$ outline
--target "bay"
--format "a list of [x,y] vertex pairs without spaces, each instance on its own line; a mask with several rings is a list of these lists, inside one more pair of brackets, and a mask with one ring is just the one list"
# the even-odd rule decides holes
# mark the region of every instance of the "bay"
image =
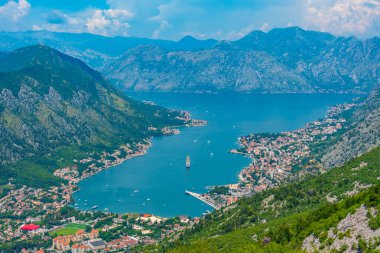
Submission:
[[[242,156],[227,153],[232,149],[237,147],[237,137],[252,133],[288,131],[296,129],[311,121],[323,117],[330,106],[352,100],[353,95],[331,94],[254,94],[232,93],[210,94],[170,93],[127,93],[132,97],[139,100],[148,100],[169,108],[191,111],[193,118],[208,120],[207,126],[201,127],[182,128],[179,135],[162,137],[153,139],[152,146],[146,155],[134,158],[110,169],[105,170],[79,183],[80,190],[73,195],[78,208],[82,210],[89,210],[92,206],[97,205],[101,211],[105,209],[117,213],[152,213],[159,216],[168,217],[179,215],[199,216],[207,210],[213,209],[195,198],[184,194],[185,190],[189,190],[200,193],[207,191],[206,187],[237,182],[237,175],[242,168],[249,164],[250,160]],[[191,158],[191,169],[185,169],[185,159],[188,154]]]

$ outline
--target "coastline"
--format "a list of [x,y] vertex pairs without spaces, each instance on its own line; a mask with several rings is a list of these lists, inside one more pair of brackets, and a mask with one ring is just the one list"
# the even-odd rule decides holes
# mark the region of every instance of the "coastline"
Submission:
[[[78,161],[74,165],[58,169],[54,173],[54,175],[59,177],[68,181],[67,188],[69,191],[70,198],[66,204],[69,205],[74,203],[72,196],[76,192],[80,190],[78,186],[80,182],[101,172],[121,164],[133,158],[147,154],[149,149],[152,147],[152,142],[154,135],[149,137],[131,145],[138,149],[134,151],[130,144],[126,144],[122,145],[111,154],[103,152],[100,160],[94,160],[92,156]],[[173,126],[163,127],[160,131],[162,137],[173,135],[177,135],[182,132],[177,128],[194,127],[199,127],[207,125],[208,121],[204,120],[190,119],[190,114],[186,111],[180,111],[185,116],[181,119],[185,120],[185,124],[177,126]],[[78,176],[78,165],[87,163],[89,162],[93,164],[97,162],[103,162],[105,165],[98,167],[92,166],[88,166],[89,172]],[[123,150],[128,154],[124,157],[119,157],[120,153],[120,150]],[[105,157],[110,157],[108,156],[115,157],[114,161],[105,160]],[[158,129],[150,129],[153,131],[158,131]],[[100,212],[109,213],[103,210]]]
[[241,169],[237,175],[237,182],[224,185],[215,186],[202,195],[220,206],[228,206],[233,204],[239,199],[243,197],[248,197],[257,192],[276,187],[287,180],[308,174],[318,173],[323,171],[323,169],[315,158],[317,153],[314,149],[316,144],[330,139],[344,129],[346,125],[346,118],[343,116],[345,112],[358,105],[355,101],[335,105],[328,109],[324,117],[307,123],[302,127],[298,129],[284,132],[274,133],[266,133],[252,134],[238,138],[238,143],[240,147],[229,151],[229,153],[234,154],[241,155],[250,159],[249,165]]
[[[251,159],[251,163],[240,171],[238,175],[238,184],[243,183],[253,183],[261,180],[267,176],[278,181],[277,183],[260,188],[257,188],[258,191],[273,187],[290,177],[295,175],[293,167],[298,165],[302,166],[302,159],[308,159],[312,162],[314,154],[311,149],[314,142],[322,142],[330,138],[344,128],[346,120],[340,115],[358,104],[354,102],[335,105],[331,107],[325,114],[324,118],[315,120],[296,130],[270,134],[252,134],[238,138],[240,148],[229,150],[230,153],[242,155]],[[261,176],[258,180],[250,176],[254,172],[261,172]],[[276,178],[276,173],[285,175],[280,178]],[[263,157],[268,160],[263,162]],[[273,167],[273,162],[278,165]],[[306,165],[304,169],[310,169]],[[266,173],[263,177],[263,172]]]

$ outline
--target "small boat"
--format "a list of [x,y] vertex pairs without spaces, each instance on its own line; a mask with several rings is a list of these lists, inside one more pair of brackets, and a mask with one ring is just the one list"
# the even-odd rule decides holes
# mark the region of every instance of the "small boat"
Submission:
[[107,211],[110,209],[106,208],[103,210]]
[[150,198],[147,198],[147,201],[150,201]]
[[99,206],[95,205],[91,208],[93,209],[97,209],[98,207]]
[[140,192],[137,190],[132,191],[135,193]]
[[190,160],[190,156],[188,155],[187,154],[186,161],[186,168],[190,168],[191,164]]

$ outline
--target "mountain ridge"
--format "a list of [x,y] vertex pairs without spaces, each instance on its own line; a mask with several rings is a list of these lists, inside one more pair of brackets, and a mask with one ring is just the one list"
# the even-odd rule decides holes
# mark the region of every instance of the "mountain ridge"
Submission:
[[[104,37],[96,35],[45,32],[0,33],[0,49],[7,50],[34,43],[41,43],[57,48],[65,53],[80,59],[100,71],[120,87],[133,90],[197,92],[220,92],[232,90],[236,91],[263,92],[267,93],[292,92],[349,93],[368,93],[380,80],[380,39],[376,37],[363,40],[353,37],[337,37],[331,34],[317,31],[310,31],[297,27],[275,28],[267,32],[253,31],[238,40],[230,41],[218,41],[211,39],[201,40],[187,35],[177,41],[160,40],[126,37]],[[219,49],[198,65],[194,65],[194,69],[204,69],[211,68],[238,73],[238,71],[246,68],[250,70],[246,75],[243,71],[238,75],[230,75],[220,76],[218,81],[214,86],[212,77],[207,79],[203,76],[193,75],[193,69],[182,70],[182,66],[169,61],[159,61],[163,68],[152,70],[143,66],[154,65],[158,59],[170,59],[171,54],[182,55],[182,58],[195,58],[202,52],[206,52],[214,49]],[[273,80],[273,76],[265,76],[257,65],[241,65],[240,59],[242,55],[249,56],[253,52],[265,52],[264,61],[267,56],[273,57],[275,64],[285,66],[276,70],[277,75],[286,75],[289,69],[296,75],[298,80],[303,80],[300,84],[289,87],[294,77]],[[133,48],[142,46],[156,46],[165,50],[158,58],[147,61],[141,61],[142,55]],[[229,57],[218,65],[213,62],[213,58],[221,58],[232,47],[237,53],[235,57]],[[277,85],[258,84],[256,72],[277,84],[285,83],[281,88]],[[190,80],[175,79],[178,73],[188,74]],[[139,77],[139,73],[149,73],[149,78]],[[125,84],[124,76],[134,76]],[[119,67],[113,73],[108,69],[115,66]],[[299,85],[306,84],[305,89],[299,89]],[[192,83],[188,87],[181,82]],[[245,83],[239,80],[248,77]],[[129,61],[134,61],[135,65],[131,66]],[[265,73],[272,73],[268,67]],[[161,78],[166,75],[171,78]],[[111,43],[112,47],[105,47]],[[126,55],[131,57],[125,60]],[[136,55],[132,55],[133,49]]]
[[[254,31],[241,39],[236,41],[220,41],[211,48],[194,51],[160,50],[158,46],[155,51],[150,52],[155,58],[144,57],[145,52],[132,49],[128,50],[125,54],[109,62],[104,69],[104,74],[118,86],[133,90],[201,92],[206,91],[220,92],[233,90],[243,91],[273,93],[290,92],[311,92],[332,93],[336,92],[355,93],[368,93],[380,80],[380,41],[377,37],[363,41],[353,37],[336,37],[330,34],[303,30],[299,28],[286,28],[284,29],[274,29],[266,33]],[[226,74],[214,77],[210,74],[208,78],[203,75],[213,71]],[[272,59],[271,64],[263,69],[261,62],[266,62],[268,58]],[[180,78],[181,74],[187,75],[187,79]],[[252,64],[254,56],[258,57],[257,61]],[[261,82],[261,79],[267,79],[271,82]],[[233,49],[234,54],[226,56]],[[288,75],[289,70],[293,75]],[[300,90],[299,86],[305,87]]]

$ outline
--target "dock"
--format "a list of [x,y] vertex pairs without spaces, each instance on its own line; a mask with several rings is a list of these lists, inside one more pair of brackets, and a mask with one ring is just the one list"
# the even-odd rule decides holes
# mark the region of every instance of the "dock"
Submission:
[[186,190],[185,193],[198,199],[212,207],[216,210],[218,210],[222,207],[212,201],[205,197],[200,194]]

